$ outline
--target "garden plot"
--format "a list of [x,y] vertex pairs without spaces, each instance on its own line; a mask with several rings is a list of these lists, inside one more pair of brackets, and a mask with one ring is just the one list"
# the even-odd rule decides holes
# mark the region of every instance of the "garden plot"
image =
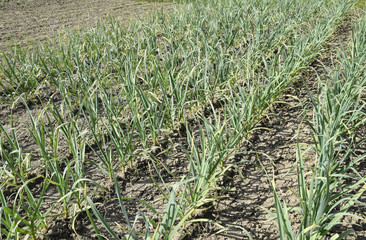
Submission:
[[[1,145],[3,165],[1,169],[2,237],[10,239],[34,238],[109,239],[243,239],[319,239],[352,236],[364,238],[364,144],[362,136],[365,126],[364,104],[365,70],[363,65],[365,54],[364,16],[356,11],[353,1],[247,0],[213,0],[180,4],[169,14],[161,12],[147,15],[142,20],[131,22],[128,26],[113,18],[89,28],[85,27],[43,44],[29,52],[14,47],[1,63]],[[342,228],[335,225],[341,221],[348,222]],[[351,214],[345,217],[346,210]]]

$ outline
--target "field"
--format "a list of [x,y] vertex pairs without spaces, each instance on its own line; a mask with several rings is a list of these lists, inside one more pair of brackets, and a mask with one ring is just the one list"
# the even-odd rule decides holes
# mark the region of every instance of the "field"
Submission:
[[34,42],[46,41],[49,38],[62,34],[66,29],[79,27],[85,25],[95,25],[98,20],[106,20],[109,16],[113,16],[122,22],[127,22],[132,18],[136,19],[154,9],[163,9],[167,10],[171,9],[172,4],[168,3],[154,2],[147,2],[127,0],[82,0],[78,1],[68,0],[0,0],[0,50],[7,50],[9,43],[15,42],[23,46],[30,45]]
[[[366,239],[366,17],[359,1],[331,0],[188,0],[177,3],[85,0],[81,1],[62,0],[42,1],[0,1],[0,49],[4,52],[0,58],[0,144],[1,154],[0,177],[0,213],[1,239],[245,239]],[[7,45],[11,39],[19,44]]]

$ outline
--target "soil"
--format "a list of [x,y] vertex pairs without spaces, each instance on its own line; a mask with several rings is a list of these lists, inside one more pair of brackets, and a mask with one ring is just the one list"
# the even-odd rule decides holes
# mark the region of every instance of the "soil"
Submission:
[[22,46],[29,45],[34,42],[38,43],[58,34],[59,31],[68,28],[74,29],[82,25],[93,25],[99,20],[104,20],[109,16],[116,17],[118,20],[126,22],[131,19],[140,17],[150,11],[163,9],[166,11],[172,8],[172,3],[154,2],[148,2],[129,0],[30,0],[0,0],[0,50],[8,50],[8,45],[14,42]]
[[[297,199],[290,190],[297,187],[296,171],[297,139],[305,145],[312,144],[310,128],[304,123],[304,117],[311,117],[312,111],[309,105],[309,98],[304,86],[308,86],[313,96],[317,94],[317,75],[324,76],[327,67],[333,67],[336,48],[345,47],[349,42],[351,35],[351,23],[357,14],[353,13],[342,22],[334,35],[330,40],[325,52],[312,63],[309,71],[305,73],[289,88],[284,96],[271,108],[266,117],[253,133],[252,137],[240,149],[241,154],[232,159],[232,163],[242,162],[236,168],[230,169],[220,181],[219,186],[226,190],[220,190],[218,199],[213,206],[202,212],[200,217],[208,218],[225,227],[231,227],[225,231],[217,233],[220,229],[215,225],[207,223],[200,223],[187,230],[185,239],[246,239],[244,229],[248,231],[254,239],[278,239],[277,223],[268,220],[269,216],[266,210],[273,210],[274,204],[273,193],[268,181],[274,179],[280,196],[289,205],[297,204]],[[0,1],[0,49],[5,47],[8,40],[13,39],[27,45],[27,38],[38,41],[48,37],[51,29],[59,30],[65,27],[75,27],[83,22],[94,24],[96,20],[106,18],[108,13],[124,20],[134,16],[139,16],[153,7],[158,8],[170,9],[172,4],[138,2],[127,0],[83,0],[79,1],[65,0],[24,0],[12,1]],[[160,148],[150,153],[149,159],[142,157],[135,157],[136,164],[125,172],[117,173],[118,184],[124,197],[129,198],[124,201],[130,219],[134,219],[138,211],[150,214],[145,206],[133,198],[145,200],[157,209],[164,210],[166,201],[154,201],[163,196],[155,186],[152,177],[163,187],[154,169],[153,164],[159,169],[166,184],[171,186],[186,173],[188,164],[184,150],[188,147],[185,132],[185,126],[181,126],[175,133],[160,139]],[[96,181],[107,190],[91,198],[112,228],[121,236],[124,232],[118,224],[124,226],[124,218],[118,203],[113,183],[91,163],[86,163],[86,177]],[[44,239],[96,239],[95,233],[85,212],[78,214],[74,222],[61,216],[48,219],[49,229],[43,236]],[[30,150],[36,148],[26,128],[29,123],[29,115],[22,103],[12,107],[8,103],[0,102],[0,122],[6,130],[10,130],[9,113],[12,111],[16,129],[21,146],[36,160],[40,158],[40,153]],[[44,199],[46,209],[59,198],[55,187],[50,187]],[[354,239],[366,239],[366,227],[364,222],[360,222],[355,228],[357,235]],[[41,99],[52,99],[56,104],[61,101],[60,96],[51,94],[51,89],[45,88],[44,96],[40,96]],[[37,113],[42,109],[36,102],[29,105],[31,113]],[[41,191],[39,179],[29,185],[36,193]],[[4,196],[10,199],[14,192],[14,188],[4,189]],[[86,149],[87,158],[96,161],[96,157],[92,150]],[[358,137],[361,141],[366,133],[366,127],[359,129]],[[305,157],[310,165],[314,155],[310,150]],[[358,166],[361,174],[366,174],[365,162]],[[43,174],[42,170],[36,168],[29,177]],[[297,224],[300,217],[294,214],[290,218]],[[197,129],[197,123],[192,119],[190,129]],[[366,152],[365,144],[359,148],[360,154]],[[65,144],[64,151],[66,159],[70,155]],[[108,234],[99,224],[102,234]],[[366,210],[356,208],[355,213]],[[362,196],[361,201],[366,203],[366,199]],[[350,222],[355,222],[355,219],[346,219]],[[163,166],[172,171],[168,173]],[[54,209],[56,213],[63,209]],[[137,228],[143,227],[138,223]]]

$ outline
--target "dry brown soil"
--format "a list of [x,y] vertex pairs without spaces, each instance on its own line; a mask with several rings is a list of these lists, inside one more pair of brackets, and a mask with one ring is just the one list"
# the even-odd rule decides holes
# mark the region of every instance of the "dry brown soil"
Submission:
[[129,0],[0,0],[0,50],[6,50],[9,43],[15,42],[19,43],[23,46],[33,41],[38,42],[53,36],[56,32],[65,28],[75,28],[82,24],[91,25],[95,24],[99,20],[106,19],[109,15],[123,21],[127,21],[132,18],[140,17],[147,12],[156,9],[162,9],[167,10],[172,8],[172,3],[152,2],[148,2]]

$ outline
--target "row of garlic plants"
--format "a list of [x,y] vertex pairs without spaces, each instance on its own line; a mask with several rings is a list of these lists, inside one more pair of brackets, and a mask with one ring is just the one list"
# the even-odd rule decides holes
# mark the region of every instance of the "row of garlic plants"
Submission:
[[[310,147],[315,151],[316,155],[313,162],[309,163],[303,159],[304,152],[298,144],[298,164],[297,168],[298,180],[298,188],[296,194],[299,198],[298,205],[287,207],[285,201],[281,201],[277,193],[273,182],[274,193],[276,204],[277,219],[281,239],[342,239],[356,232],[351,227],[340,232],[334,230],[347,223],[344,218],[348,216],[356,219],[365,218],[349,211],[353,205],[366,205],[359,200],[366,190],[366,178],[360,172],[359,163],[365,160],[366,154],[356,152],[366,140],[356,138],[357,131],[365,126],[366,118],[365,110],[366,104],[364,97],[366,84],[366,68],[364,64],[366,60],[366,18],[362,17],[354,27],[351,45],[347,48],[337,50],[337,63],[334,68],[329,70],[329,76],[325,82],[320,82],[321,92],[316,98],[309,93],[313,110],[313,118],[308,123],[312,130],[314,145]],[[299,211],[301,215],[301,222],[298,229],[294,229],[289,217],[292,211]]]

